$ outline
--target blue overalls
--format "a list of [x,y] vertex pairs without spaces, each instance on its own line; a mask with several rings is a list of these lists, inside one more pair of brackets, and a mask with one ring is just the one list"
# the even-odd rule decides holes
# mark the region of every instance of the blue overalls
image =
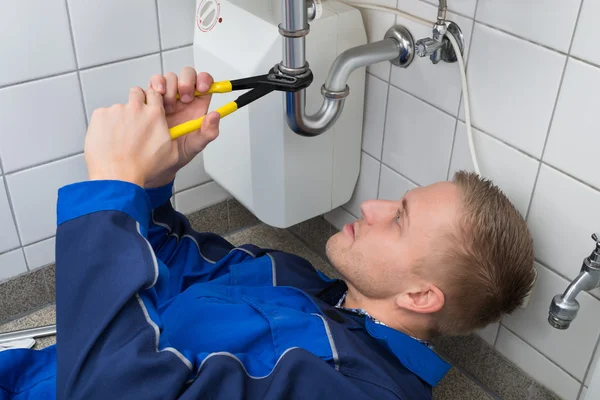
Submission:
[[343,281],[329,279],[318,272],[305,260],[295,255],[248,245],[237,248],[216,234],[193,232],[187,219],[171,207],[172,185],[148,190],[121,181],[89,181],[66,186],[59,190],[56,254],[57,294],[57,346],[44,351],[12,350],[0,354],[0,399],[54,398],[54,389],[58,399],[207,399],[215,400],[258,399],[392,399],[413,400],[430,399],[432,389],[451,367],[428,347],[406,335],[359,315],[334,307],[347,288]]

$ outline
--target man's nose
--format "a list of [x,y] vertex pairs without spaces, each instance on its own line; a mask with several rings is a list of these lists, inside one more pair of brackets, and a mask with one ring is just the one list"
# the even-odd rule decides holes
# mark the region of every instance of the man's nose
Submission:
[[362,203],[361,206],[361,211],[364,219],[367,224],[374,224],[394,213],[394,205],[393,207],[394,202],[382,200],[370,200]]

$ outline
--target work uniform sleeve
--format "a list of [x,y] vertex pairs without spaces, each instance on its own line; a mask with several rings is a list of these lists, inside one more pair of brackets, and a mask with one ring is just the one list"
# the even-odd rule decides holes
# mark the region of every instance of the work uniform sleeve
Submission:
[[158,318],[155,286],[162,263],[156,256],[147,238],[152,210],[152,197],[139,186],[119,181],[90,181],[67,186],[59,190],[57,217],[56,261],[57,289],[57,393],[59,399],[123,398],[166,399],[176,398],[189,378],[192,366],[186,358],[160,337],[161,324]]

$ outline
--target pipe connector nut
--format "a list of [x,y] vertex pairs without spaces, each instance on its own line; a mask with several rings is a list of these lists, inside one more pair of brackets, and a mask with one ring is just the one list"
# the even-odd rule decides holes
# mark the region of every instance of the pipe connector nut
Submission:
[[331,91],[326,88],[324,84],[321,88],[321,92],[323,96],[330,99],[334,99],[339,100],[344,99],[349,96],[350,92],[350,88],[347,84],[345,88],[343,91]]

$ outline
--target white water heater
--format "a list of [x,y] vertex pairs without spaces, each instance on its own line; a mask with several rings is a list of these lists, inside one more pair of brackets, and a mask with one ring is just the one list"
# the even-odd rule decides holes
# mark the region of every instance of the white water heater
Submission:
[[[220,136],[204,150],[204,162],[206,171],[210,176],[263,222],[274,227],[285,228],[327,212],[349,201],[356,184],[360,167],[365,81],[365,67],[354,71],[348,82],[350,93],[346,100],[343,112],[334,126],[320,136],[306,137],[294,133],[287,125],[285,114],[285,92],[274,92],[221,120]],[[278,29],[282,16],[282,0],[197,0],[194,46],[194,61],[196,70],[210,72],[216,81],[237,79],[266,74],[282,60],[283,39]],[[306,114],[313,114],[322,104],[321,88],[336,57],[345,50],[368,43],[360,11],[336,1],[323,1],[323,13],[310,23],[310,32],[306,38],[306,59],[314,75],[313,82],[306,92]],[[213,95],[211,111],[237,98],[242,92]]]

